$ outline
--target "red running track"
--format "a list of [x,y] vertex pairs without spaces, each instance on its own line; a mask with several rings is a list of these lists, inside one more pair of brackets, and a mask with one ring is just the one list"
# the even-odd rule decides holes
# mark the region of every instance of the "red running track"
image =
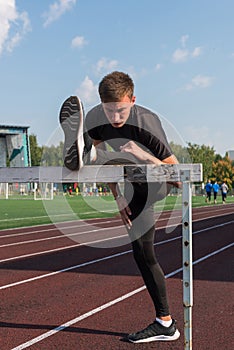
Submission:
[[[158,342],[134,345],[120,340],[126,334],[143,328],[154,320],[153,306],[134,262],[126,233],[119,218],[81,221],[59,224],[59,226],[49,225],[0,231],[1,307],[0,350],[14,349],[67,350],[73,349],[86,350],[100,350],[151,349],[184,350],[183,319],[181,225],[181,211],[162,212],[156,216],[156,242],[155,246],[158,258],[166,274],[169,299],[172,314],[177,320],[181,335],[180,339],[175,342]],[[193,309],[193,349],[198,350],[233,349],[232,325],[233,321],[233,254],[234,204],[193,209],[193,216],[194,304]]]

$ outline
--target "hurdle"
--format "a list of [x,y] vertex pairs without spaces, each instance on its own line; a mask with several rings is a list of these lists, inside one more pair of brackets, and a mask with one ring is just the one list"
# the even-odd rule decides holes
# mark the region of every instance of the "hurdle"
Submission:
[[184,350],[192,350],[192,317],[193,297],[192,240],[192,183],[202,181],[202,164],[163,164],[159,166],[153,165],[141,165],[91,165],[85,166],[78,171],[71,171],[64,167],[39,167],[11,168],[0,168],[0,183],[26,183],[35,182],[39,183],[50,182],[52,183],[93,182],[111,183],[115,182],[124,183],[125,181],[134,182],[181,182],[182,186],[182,232],[183,292],[184,326]]

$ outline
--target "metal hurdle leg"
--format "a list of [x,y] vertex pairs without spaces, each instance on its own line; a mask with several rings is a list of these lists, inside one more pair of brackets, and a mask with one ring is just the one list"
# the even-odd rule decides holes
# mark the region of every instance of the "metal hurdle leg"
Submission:
[[191,194],[192,190],[192,184],[190,180],[190,170],[185,170],[181,172],[181,180],[183,181],[182,194],[182,244],[183,266],[183,295],[184,317],[184,350],[192,350],[192,317],[193,295],[193,282],[192,259],[192,198]]

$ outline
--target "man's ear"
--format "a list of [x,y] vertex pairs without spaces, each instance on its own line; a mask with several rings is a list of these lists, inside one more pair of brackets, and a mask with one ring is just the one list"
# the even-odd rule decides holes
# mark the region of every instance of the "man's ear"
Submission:
[[136,96],[132,96],[131,102],[134,104],[136,100]]

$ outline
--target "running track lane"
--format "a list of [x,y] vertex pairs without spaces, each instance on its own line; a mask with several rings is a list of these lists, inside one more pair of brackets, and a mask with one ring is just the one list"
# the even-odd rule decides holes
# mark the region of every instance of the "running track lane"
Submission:
[[[106,249],[84,246],[21,258],[15,258],[15,246],[3,247],[14,260],[1,263],[1,287],[8,285],[2,283],[5,279],[9,286],[1,290],[1,312],[2,316],[1,333],[2,350],[25,348],[24,344],[31,349],[130,349],[133,345],[118,340],[126,333],[140,329],[152,321],[153,309],[147,293],[144,288],[131,254],[129,245]],[[213,207],[195,211],[193,219],[203,217],[205,211],[207,217],[214,217],[194,222],[194,286],[193,333],[194,349],[231,349],[231,328],[223,326],[231,311],[231,298],[233,291],[231,261],[233,227],[233,207],[221,208]],[[155,343],[138,345],[138,349],[183,349],[183,321],[181,272],[177,272],[181,266],[181,231],[179,227],[166,236],[163,229],[158,229],[156,250],[160,262],[168,276],[168,291],[172,313],[176,316],[182,335],[180,340],[171,344],[165,343]],[[47,242],[41,241],[38,251],[48,250]],[[67,267],[71,269],[51,276],[51,273]],[[35,253],[33,244],[27,242],[28,249]],[[24,277],[34,278],[45,275],[42,279],[28,280]],[[7,235],[5,230],[0,236]],[[13,285],[15,283],[24,281],[24,283]],[[5,245],[4,238],[0,243]],[[19,241],[15,235],[15,243]],[[12,235],[16,231],[10,230]],[[38,239],[37,234],[32,237]],[[70,245],[75,243],[69,240]],[[102,257],[107,257],[103,262]]]

